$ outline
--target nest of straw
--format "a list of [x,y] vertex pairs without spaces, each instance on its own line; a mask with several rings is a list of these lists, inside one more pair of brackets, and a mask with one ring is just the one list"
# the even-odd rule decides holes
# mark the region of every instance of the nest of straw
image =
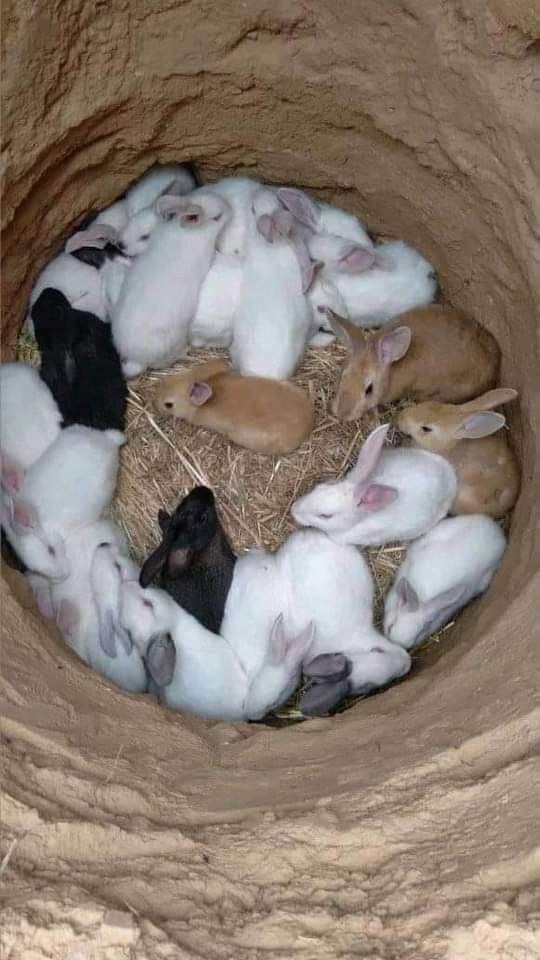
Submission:
[[[203,362],[221,353],[215,350],[194,350],[171,371],[150,373],[129,382],[128,419],[128,443],[122,448],[119,480],[113,511],[116,520],[126,532],[133,557],[140,563],[156,545],[159,538],[157,515],[160,507],[171,511],[194,485],[205,484],[214,491],[224,526],[237,554],[255,545],[273,550],[279,547],[295,527],[290,514],[290,506],[301,495],[312,489],[319,481],[341,478],[352,464],[364,439],[377,425],[395,419],[396,406],[353,423],[342,423],[331,414],[330,405],[346,350],[337,343],[323,349],[309,349],[294,379],[310,396],[316,408],[316,424],[311,436],[294,452],[285,456],[268,457],[235,446],[223,437],[181,421],[160,417],[153,408],[153,395],[160,380],[171,373]],[[375,581],[375,619],[381,623],[385,596],[406,549],[397,543],[365,551]],[[298,693],[290,703],[281,707],[271,722],[280,726],[301,720],[302,716],[296,708]],[[35,341],[24,335],[19,340],[18,359],[33,364],[40,363]],[[421,650],[439,639],[448,626],[428,640]],[[390,430],[389,441],[396,442],[395,432]]]

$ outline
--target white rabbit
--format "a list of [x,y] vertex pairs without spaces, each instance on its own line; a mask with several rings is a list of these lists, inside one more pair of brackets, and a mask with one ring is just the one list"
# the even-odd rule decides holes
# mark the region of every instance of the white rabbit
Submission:
[[288,700],[296,688],[300,678],[300,667],[303,660],[309,653],[314,636],[314,627],[311,621],[296,634],[285,629],[283,614],[280,614],[271,627],[269,638],[265,646],[264,658],[258,670],[250,680],[244,707],[246,719],[259,720]]
[[[403,650],[388,641],[373,628],[373,584],[366,562],[354,547],[336,544],[320,531],[303,530],[293,533],[276,553],[270,554],[257,548],[238,558],[226,606],[221,632],[233,647],[251,679],[259,675],[256,690],[267,710],[288,698],[298,684],[301,661],[317,661],[309,676],[325,673],[324,684],[318,687],[318,711],[311,694],[306,703],[306,713],[322,712],[321,696],[324,692],[324,705],[327,710],[349,693],[361,692],[383,684],[406,673],[410,666],[410,658]],[[283,627],[290,639],[288,657],[281,665],[280,699],[273,702],[270,696],[269,675],[264,671],[268,660],[267,638],[278,616],[283,617]],[[340,667],[329,672],[328,664],[332,654],[339,654]]]
[[234,319],[239,303],[243,271],[243,264],[240,258],[216,252],[209,271],[201,287],[196,312],[190,328],[189,341],[193,347],[213,346],[229,348],[232,340]]
[[315,238],[306,242],[311,256],[322,259],[321,254],[325,251],[324,266],[321,275],[326,285],[334,285],[346,305],[349,319],[355,324],[366,327],[378,326],[411,309],[429,304],[433,301],[437,290],[437,281],[434,268],[418,251],[400,241],[396,241],[379,244],[371,250],[346,248],[338,238]]
[[[289,237],[292,226],[292,217],[282,226],[287,213],[272,215],[264,214],[258,217],[257,227],[249,241],[246,252],[240,298],[234,325],[234,333],[230,351],[233,362],[240,373],[287,380],[294,371],[304,352],[311,325],[311,311],[304,293],[304,278],[296,247]],[[271,242],[265,239],[263,232],[270,238]],[[254,205],[258,207],[256,194]]]
[[64,539],[67,533],[74,528],[96,521],[109,506],[114,492],[118,467],[118,449],[125,439],[123,434],[115,430],[100,431],[77,425],[62,430],[57,438],[27,471],[21,487],[17,490],[6,491],[3,496],[2,524],[6,530],[6,534],[17,554],[31,571],[56,579],[64,579],[69,573],[69,565],[66,555]]
[[[226,177],[198,189],[193,198],[202,193],[209,192],[221,196],[229,203],[231,210],[231,216],[225,228],[221,233],[217,242],[217,250],[223,254],[238,256],[242,258],[246,255],[249,237],[253,235],[253,212],[252,207],[254,196],[262,187],[261,183],[250,178],[238,177]],[[275,199],[274,209],[278,209],[279,203]]]
[[354,215],[327,203],[313,199],[303,191],[295,188],[282,187],[276,190],[278,198],[285,208],[289,210],[298,221],[316,234],[330,234],[350,240],[364,247],[371,248],[372,242],[362,223]]
[[118,528],[111,521],[101,520],[70,532],[65,541],[70,573],[67,579],[51,585],[52,605],[56,621],[68,645],[94,670],[124,689],[133,692],[144,692],[149,684],[142,658],[118,622],[120,590],[124,576],[137,576],[137,568],[122,552],[125,548],[125,540]]
[[62,417],[50,390],[40,377],[37,370],[24,363],[5,363],[0,365],[0,446],[2,482],[6,474],[6,484],[10,490],[17,490],[22,486],[25,471],[40,457],[60,433]]
[[217,236],[229,217],[228,204],[220,197],[209,194],[199,195],[197,204],[186,198],[170,196],[161,197],[157,202],[162,221],[155,229],[149,244],[129,270],[112,319],[113,338],[124,365],[124,374],[129,377],[136,376],[148,367],[167,367],[181,356],[187,346],[189,326],[195,314],[201,286],[210,268]]
[[160,698],[168,705],[177,709],[190,711],[208,718],[230,720],[245,719],[244,706],[247,693],[247,679],[245,671],[228,642],[205,628],[192,616],[185,611],[164,591],[152,588],[143,589],[135,582],[128,581],[122,584],[120,603],[120,622],[147,663],[148,670],[159,691]]
[[410,649],[448,622],[454,614],[472,599],[486,590],[503,556],[506,546],[506,537],[497,523],[488,516],[472,514],[442,520],[430,531],[411,545],[386,598],[384,626],[385,632],[392,641]]
[[389,425],[382,425],[372,432],[363,444],[356,464],[343,480],[331,483],[322,483],[293,504],[292,515],[301,526],[313,526],[324,531],[337,542],[366,545],[379,545],[398,540],[411,540],[425,533],[447,514],[457,492],[457,480],[454,468],[443,458],[435,454],[419,457],[428,452],[414,448],[382,449]]
[[119,246],[123,253],[128,257],[134,257],[138,256],[146,250],[153,233],[161,218],[158,213],[157,202],[153,205],[145,208],[130,218],[123,230],[119,234]]
[[157,164],[152,167],[132,186],[126,191],[125,200],[128,216],[132,217],[143,209],[152,205],[158,197],[164,194],[182,196],[191,192],[197,185],[194,176],[185,165],[179,164],[161,165]]

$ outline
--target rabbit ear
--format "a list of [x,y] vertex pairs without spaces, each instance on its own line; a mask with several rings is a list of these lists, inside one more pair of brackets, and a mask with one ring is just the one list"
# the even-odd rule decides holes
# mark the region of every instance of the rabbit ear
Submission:
[[80,619],[80,614],[76,605],[71,600],[63,599],[60,603],[56,613],[56,621],[61,632],[68,635],[73,635],[78,626]]
[[377,342],[377,356],[380,363],[384,365],[389,365],[400,360],[408,352],[412,339],[412,334],[410,328],[406,326],[401,326],[381,336]]
[[156,199],[155,206],[156,213],[164,220],[170,220],[186,207],[186,201],[184,198],[174,195],[163,194]]
[[156,636],[150,644],[146,657],[146,664],[151,677],[159,687],[164,687],[169,685],[172,681],[174,674],[176,663],[176,649],[173,641],[171,635],[167,633]]
[[19,528],[23,531],[35,529],[38,525],[38,516],[37,511],[34,505],[28,501],[23,500],[19,498],[13,498],[12,503],[12,522],[15,528]]
[[399,598],[411,612],[416,612],[419,607],[419,600],[417,592],[415,591],[410,582],[406,577],[401,577],[397,585],[397,593]]
[[302,280],[302,290],[304,294],[307,293],[314,281],[316,275],[322,265],[311,260],[307,246],[304,240],[298,236],[293,239],[293,244],[297,257],[300,268]]
[[345,247],[340,257],[335,264],[336,271],[354,274],[364,273],[375,265],[376,256],[373,250],[354,243],[345,246]]
[[8,493],[13,493],[21,489],[25,476],[25,470],[17,461],[4,453],[0,453],[1,468],[0,479],[1,485]]
[[397,499],[398,495],[398,491],[395,487],[379,484],[372,484],[367,486],[363,485],[356,498],[357,506],[369,512],[375,512],[383,509]]
[[345,346],[346,346],[352,351],[358,351],[365,349],[365,340],[362,331],[346,318],[341,316],[327,306],[326,311],[326,315],[334,332]]
[[310,622],[304,630],[294,637],[287,637],[284,627],[283,614],[280,614],[273,624],[270,636],[269,647],[270,657],[273,663],[277,665],[286,660],[291,660],[300,661],[310,647],[314,637],[315,628],[313,622]]
[[369,477],[376,468],[383,451],[384,444],[389,428],[389,424],[385,424],[378,427],[370,433],[362,446],[356,463],[350,472],[349,478],[354,481],[356,485],[366,484]]
[[275,228],[272,217],[268,214],[262,214],[257,220],[256,224],[258,232],[270,243],[273,242],[275,235]]
[[500,430],[506,424],[506,418],[501,414],[493,412],[481,412],[470,416],[466,418],[455,432],[456,439],[476,439],[486,437]]
[[349,676],[352,668],[351,661],[342,653],[322,654],[316,657],[303,667],[303,672],[304,676],[317,682],[324,682],[341,680]]
[[73,236],[69,238],[65,245],[65,253],[72,253],[82,248],[87,247],[102,249],[109,243],[116,243],[119,239],[117,230],[112,226],[106,223],[100,223],[92,225],[85,230],[76,232]]
[[167,511],[163,509],[158,509],[158,524],[162,532],[166,532],[171,519],[171,515]]
[[112,611],[106,610],[100,619],[99,632],[99,642],[102,649],[108,657],[115,659],[117,655],[115,632],[115,623]]
[[273,222],[278,236],[285,237],[289,236],[293,226],[294,220],[293,216],[289,211],[279,210],[272,215]]
[[213,390],[209,384],[205,382],[196,381],[192,384],[189,396],[190,402],[195,406],[201,406],[210,400],[213,394]]
[[310,197],[302,191],[292,188],[280,188],[277,192],[278,199],[282,204],[299,222],[312,229],[316,229],[319,216],[319,212],[315,203]]
[[459,584],[440,593],[430,600],[426,607],[426,613],[440,613],[444,608],[452,606],[460,601],[466,595],[466,586]]
[[139,585],[143,588],[147,588],[150,584],[158,575],[164,567],[168,557],[168,547],[166,543],[161,543],[151,555],[147,558],[140,571],[139,578]]
[[298,704],[300,712],[307,716],[319,716],[324,715],[335,709],[348,695],[350,691],[350,684],[348,679],[317,683],[313,684],[302,696]]
[[161,196],[169,196],[173,197],[178,196],[184,196],[192,191],[192,187],[182,180],[173,180],[162,192]]
[[486,411],[498,406],[516,399],[518,396],[518,391],[512,388],[498,388],[487,392],[475,399],[461,405],[461,410],[468,412]]

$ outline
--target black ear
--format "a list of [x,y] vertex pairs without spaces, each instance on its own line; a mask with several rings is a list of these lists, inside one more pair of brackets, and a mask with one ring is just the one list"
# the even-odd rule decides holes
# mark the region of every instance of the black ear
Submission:
[[167,511],[163,509],[159,509],[158,514],[158,523],[160,528],[163,533],[165,533],[167,529],[170,522],[171,516]]
[[141,569],[139,577],[139,583],[141,587],[145,588],[149,586],[151,582],[155,579],[162,570],[168,558],[168,548],[166,544],[162,543],[146,560]]

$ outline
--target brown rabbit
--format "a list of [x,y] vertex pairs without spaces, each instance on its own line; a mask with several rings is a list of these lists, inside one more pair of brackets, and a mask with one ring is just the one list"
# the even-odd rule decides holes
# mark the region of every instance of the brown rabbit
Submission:
[[390,403],[407,396],[419,400],[434,399],[446,402],[461,402],[469,399],[496,385],[501,354],[496,340],[486,329],[454,308],[438,305],[433,305],[408,311],[374,334],[367,334],[348,321],[329,310],[328,314],[337,335],[345,342],[351,353],[344,366],[332,410],[340,419],[353,420],[382,404]]
[[178,374],[166,377],[157,389],[154,400],[157,410],[161,413],[179,418],[227,436],[233,443],[264,454],[286,454],[297,448],[312,430],[314,418],[313,406],[305,393],[292,383],[251,376],[242,376],[232,370],[226,360],[216,359]]
[[412,437],[420,447],[443,456],[454,466],[458,479],[458,492],[450,512],[455,514],[480,513],[496,518],[504,516],[516,503],[520,485],[520,471],[514,454],[504,435],[491,436],[503,427],[506,421],[502,414],[490,412],[493,408],[516,398],[517,390],[499,388],[488,392],[474,400],[460,405],[426,402],[407,408],[399,415],[397,423],[400,431]]

